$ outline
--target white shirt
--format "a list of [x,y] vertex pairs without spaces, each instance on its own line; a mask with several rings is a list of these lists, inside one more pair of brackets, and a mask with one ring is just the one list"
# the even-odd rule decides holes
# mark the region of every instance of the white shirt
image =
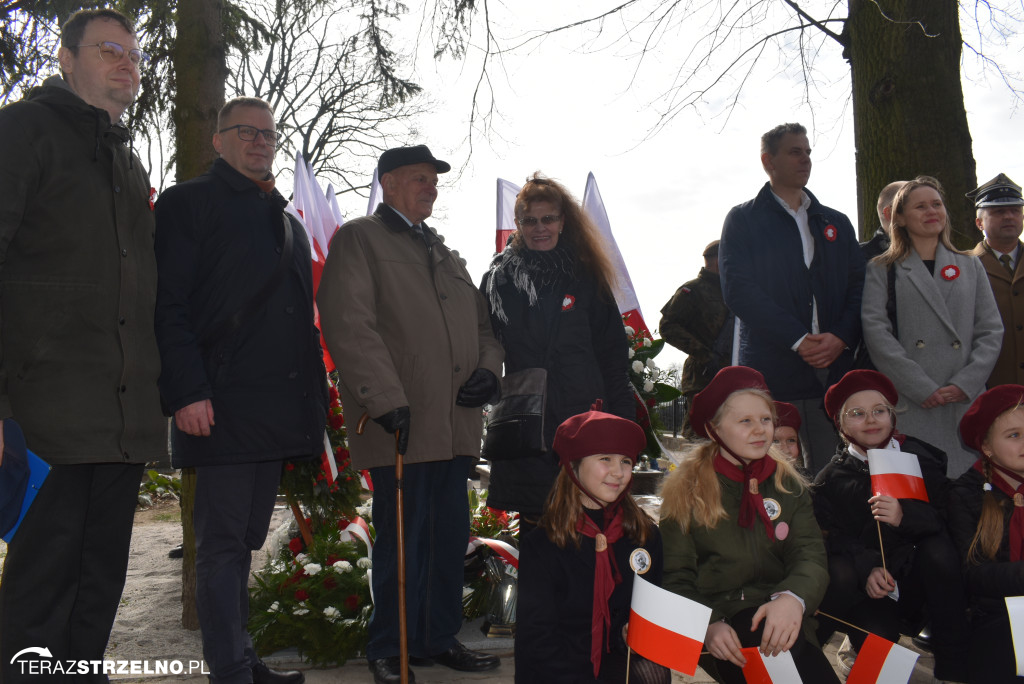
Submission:
[[[772,191],[773,195],[778,202],[796,222],[802,245],[803,259],[805,266],[808,270],[814,258],[815,248],[815,243],[809,227],[808,210],[811,201],[809,196],[801,190],[801,203],[799,208],[794,211],[787,202]],[[816,301],[812,299],[812,312],[811,335],[820,333]],[[807,334],[798,339],[791,347],[793,351],[797,350]]]

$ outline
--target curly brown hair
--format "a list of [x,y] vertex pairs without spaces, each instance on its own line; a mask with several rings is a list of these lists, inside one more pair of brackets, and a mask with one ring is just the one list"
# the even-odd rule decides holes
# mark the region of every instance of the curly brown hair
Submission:
[[[515,215],[517,223],[525,214],[532,202],[546,201],[557,207],[563,216],[563,233],[558,240],[568,245],[587,273],[597,281],[600,290],[607,298],[612,299],[617,277],[608,254],[603,236],[575,198],[562,184],[544,176],[538,171],[529,178],[517,196],[515,207]],[[526,249],[521,231],[513,233],[512,246],[517,249]]]

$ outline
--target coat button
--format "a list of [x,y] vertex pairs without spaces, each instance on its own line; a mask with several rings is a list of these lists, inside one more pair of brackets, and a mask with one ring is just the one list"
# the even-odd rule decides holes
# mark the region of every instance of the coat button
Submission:
[[120,191],[120,187],[119,185],[115,185],[113,188],[113,189],[115,193],[119,193]]
[[294,379],[298,377],[298,372],[294,371],[293,371],[288,374],[288,378],[290,379]]
[[121,385],[119,389],[120,392],[122,393],[126,392],[126,388],[127,389],[125,385]]
[[961,343],[959,340],[955,340],[951,345],[954,350],[959,350],[961,347]]
[[296,308],[292,305],[287,305],[285,308],[285,312],[288,314],[294,314]]
[[369,390],[369,388],[365,386],[361,386],[363,387],[360,387],[360,394],[364,394],[362,395],[368,394]]
[[1020,331],[1024,330],[1024,325],[1020,325],[1020,324],[1016,325],[1016,331]]
[[447,299],[447,295],[442,293],[439,298],[443,301]]
[[123,317],[120,317],[118,320],[119,325],[125,325],[126,321],[127,320]]
[[456,373],[461,371],[461,367],[458,365],[456,365],[453,370],[456,372]]
[[916,341],[915,346],[920,349],[925,347],[925,343],[924,341],[920,339]]
[[123,257],[127,257],[127,251],[126,249],[122,249],[121,252],[121,256]]

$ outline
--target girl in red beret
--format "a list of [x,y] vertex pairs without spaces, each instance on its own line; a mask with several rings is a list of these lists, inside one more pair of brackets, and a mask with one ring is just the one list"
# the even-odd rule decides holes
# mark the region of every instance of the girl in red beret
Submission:
[[665,552],[665,588],[712,608],[712,618],[704,642],[709,655],[701,657],[700,666],[719,682],[743,684],[744,647],[757,647],[768,656],[790,651],[803,681],[818,684],[839,681],[815,639],[813,614],[828,584],[824,545],[814,517],[807,482],[774,444],[775,408],[761,373],[747,367],[726,367],[694,398],[690,421],[697,435],[711,440],[696,446],[667,478],[663,491],[660,528]]
[[802,419],[796,406],[786,402],[774,401],[777,417],[773,443],[803,475],[803,457],[799,435]]
[[948,496],[948,525],[961,557],[971,608],[969,683],[999,684],[1024,681],[1016,675],[1016,659],[1004,597],[1024,595],[1024,405],[1024,385],[1000,385],[980,395],[960,421],[960,433],[965,445],[979,453],[979,458],[970,469],[954,482]]
[[[845,444],[816,477],[813,490],[815,513],[825,539],[831,583],[819,610],[894,642],[899,640],[903,624],[912,626],[907,632],[917,635],[926,614],[930,619],[937,680],[966,681],[966,601],[960,575],[960,562],[944,524],[947,456],[935,446],[897,432],[893,407],[900,395],[888,377],[874,370],[852,370],[827,391],[824,410],[835,423]],[[866,454],[870,449],[886,449],[914,454],[920,465],[929,501],[874,495]],[[841,672],[848,673],[867,635],[819,615],[818,639],[824,645],[836,629],[847,634],[836,658]]]
[[[642,429],[632,421],[596,410],[570,417],[557,428],[552,446],[561,468],[538,526],[523,538],[520,551],[514,681],[521,684],[618,683],[626,680],[625,626],[629,618],[634,572],[660,587],[662,576],[662,546],[657,527],[629,495],[633,465],[647,441]],[[669,684],[671,671],[632,653],[629,659],[629,681],[644,684]]]

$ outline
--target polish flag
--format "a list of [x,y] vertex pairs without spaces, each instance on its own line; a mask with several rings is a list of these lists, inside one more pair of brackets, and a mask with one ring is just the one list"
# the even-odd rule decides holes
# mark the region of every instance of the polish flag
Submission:
[[642,656],[666,667],[692,676],[696,671],[701,650],[711,616],[711,609],[691,600],[663,589],[643,579],[641,575],[635,573],[627,638],[628,646]]
[[899,499],[906,498],[927,501],[929,500],[918,457],[911,453],[888,449],[868,449],[867,454],[873,494],[889,496]]
[[853,667],[847,679],[847,684],[907,684],[913,672],[919,654],[873,634],[869,634],[858,653]]
[[368,206],[366,214],[368,216],[374,213],[378,205],[382,200],[382,187],[379,181],[378,172],[376,168],[375,168],[371,182],[370,192],[368,202]]
[[625,317],[625,323],[646,337],[654,339],[644,321],[636,293],[623,258],[611,230],[610,221],[593,173],[589,173],[583,197],[583,208],[599,230],[606,242],[606,248],[617,278],[614,294],[619,311]]
[[516,229],[514,210],[516,198],[522,187],[500,178],[497,181],[497,205],[495,253],[501,253],[505,248],[508,238]]
[[799,674],[790,651],[783,652],[776,656],[763,656],[757,647],[741,648],[747,662],[743,669],[743,673],[747,684],[802,684],[802,680]]

